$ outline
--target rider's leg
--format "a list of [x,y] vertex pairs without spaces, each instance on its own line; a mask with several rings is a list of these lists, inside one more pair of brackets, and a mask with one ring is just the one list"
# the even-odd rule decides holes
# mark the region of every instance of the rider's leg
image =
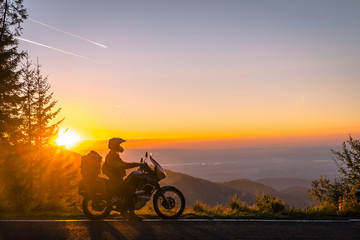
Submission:
[[129,187],[126,189],[125,206],[128,211],[129,215],[129,218],[132,220],[141,221],[142,219],[142,218],[136,215],[134,211],[135,210],[136,196],[133,189],[130,187]]

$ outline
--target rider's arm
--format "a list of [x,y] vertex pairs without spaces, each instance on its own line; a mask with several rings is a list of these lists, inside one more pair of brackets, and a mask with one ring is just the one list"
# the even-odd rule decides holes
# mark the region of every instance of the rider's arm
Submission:
[[121,168],[125,169],[132,168],[136,167],[140,165],[139,163],[129,163],[125,162],[121,159],[119,155],[117,155],[117,154],[108,159],[110,160],[109,163],[112,167],[117,168]]
[[131,163],[123,162],[123,166],[122,167],[126,169],[132,168],[140,166],[140,163]]

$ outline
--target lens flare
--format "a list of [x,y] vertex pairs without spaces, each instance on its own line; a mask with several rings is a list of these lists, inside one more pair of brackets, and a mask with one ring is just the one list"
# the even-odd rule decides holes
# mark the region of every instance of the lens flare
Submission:
[[59,146],[63,146],[68,149],[72,148],[73,147],[83,139],[80,136],[80,135],[73,131],[68,129],[65,130],[61,131],[60,131],[59,135],[56,139],[55,141]]

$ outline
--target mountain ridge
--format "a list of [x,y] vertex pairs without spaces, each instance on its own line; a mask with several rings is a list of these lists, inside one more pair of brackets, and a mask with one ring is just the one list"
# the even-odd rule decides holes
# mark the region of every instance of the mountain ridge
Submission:
[[282,200],[288,205],[292,207],[301,208],[308,206],[310,202],[305,188],[294,186],[291,191],[286,192],[282,192],[261,183],[247,179],[240,179],[222,183],[214,182],[200,178],[196,178],[186,174],[171,171],[166,169],[167,177],[159,183],[162,185],[173,185],[179,188],[183,192],[187,202],[191,205],[198,201],[202,202],[210,206],[213,206],[217,204],[226,205],[232,197],[236,195],[241,201],[251,204],[255,203],[256,196],[265,193]]
[[[218,204],[226,206],[231,198],[236,195],[241,201],[251,204],[255,202],[257,194],[266,193],[282,200],[288,205],[292,207],[301,208],[305,207],[309,205],[309,200],[305,188],[295,185],[291,186],[285,191],[280,191],[271,186],[253,180],[245,179],[240,179],[224,182],[216,182],[201,178],[192,176],[188,174],[165,169],[167,177],[159,182],[161,186],[168,185],[173,185],[181,190],[185,197],[188,206],[192,206],[197,200],[210,206],[214,206]],[[74,153],[72,157],[77,159],[78,161],[76,165],[80,166],[80,161],[81,155],[77,153],[73,152]],[[283,183],[287,181],[287,178],[282,178]],[[279,182],[282,179],[278,178]]]

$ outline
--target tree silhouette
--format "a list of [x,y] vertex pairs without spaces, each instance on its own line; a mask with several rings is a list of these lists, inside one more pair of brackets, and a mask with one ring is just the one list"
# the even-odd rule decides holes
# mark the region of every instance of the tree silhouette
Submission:
[[59,129],[59,125],[64,119],[52,124],[50,122],[60,113],[61,107],[54,111],[53,109],[58,101],[53,99],[53,92],[50,92],[51,85],[48,82],[48,77],[41,76],[40,69],[40,65],[38,60],[36,66],[34,73],[34,79],[35,101],[34,100],[35,108],[35,114],[34,119],[35,129],[34,133],[35,138],[34,142],[37,147],[43,147],[48,145],[57,135]]
[[312,187],[310,190],[310,196],[322,205],[332,205],[337,209],[341,207],[344,208],[344,205],[350,206],[351,211],[353,211],[353,207],[356,207],[354,195],[356,189],[360,189],[360,140],[354,140],[350,135],[348,140],[342,143],[342,150],[338,151],[331,149],[334,161],[338,167],[338,176],[333,180],[326,177],[320,176],[320,178],[312,182]]
[[19,80],[20,72],[17,68],[19,66],[21,59],[24,55],[24,52],[20,52],[17,50],[18,44],[16,37],[21,34],[21,27],[20,25],[27,16],[26,10],[23,5],[21,0],[16,0],[12,1],[8,0],[4,1],[2,0],[0,3],[1,22],[0,27],[0,144],[3,146],[12,146],[17,143],[19,131],[19,126],[21,122],[19,118],[19,113],[20,105],[22,100],[20,94],[22,85]]
[[[16,37],[21,34],[21,24],[26,17],[26,10],[22,4],[23,0],[0,0],[0,215],[2,210],[24,213],[28,211],[38,211],[62,209],[76,202],[76,186],[79,175],[79,167],[75,164],[79,157],[50,143],[57,135],[59,125],[63,120],[57,121],[55,119],[61,109],[56,107],[57,101],[53,99],[53,93],[47,77],[41,75],[41,67],[39,63],[33,64],[26,52],[18,51],[18,42]],[[25,56],[25,61],[21,64]]]
[[34,121],[35,109],[35,71],[33,68],[32,63],[29,57],[30,56],[26,56],[26,60],[22,67],[22,73],[23,87],[21,88],[23,97],[22,106],[22,126],[21,128],[23,136],[22,142],[30,147],[34,145],[35,131]]
[[360,140],[354,140],[350,135],[348,140],[342,144],[342,151],[331,150],[334,156],[334,161],[338,167],[338,171],[340,175],[340,178],[343,183],[350,188],[356,186],[360,184]]

